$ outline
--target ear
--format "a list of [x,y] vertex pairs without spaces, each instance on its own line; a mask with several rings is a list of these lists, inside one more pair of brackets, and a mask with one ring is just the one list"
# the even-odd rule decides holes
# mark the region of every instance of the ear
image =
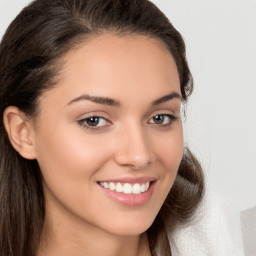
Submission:
[[4,125],[8,135],[11,143],[15,150],[23,157],[31,160],[36,158],[36,156],[34,148],[34,128],[32,122],[27,119],[25,114],[18,109],[18,108],[14,106],[10,106],[5,109],[3,116]]

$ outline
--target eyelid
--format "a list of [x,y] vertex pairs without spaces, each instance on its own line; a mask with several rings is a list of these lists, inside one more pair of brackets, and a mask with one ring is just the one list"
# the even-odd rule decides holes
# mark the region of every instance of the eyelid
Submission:
[[[109,121],[109,119],[99,115],[93,114],[92,114],[88,116],[78,120],[77,123],[83,128],[87,130],[89,130],[93,132],[97,132],[103,130],[101,129],[105,129],[112,124],[112,123],[113,122]],[[92,126],[88,124],[85,123],[91,118],[95,118],[104,119],[106,123],[106,124],[100,126],[96,125],[97,126]]]
[[[101,111],[93,111],[91,112],[85,113],[78,118],[76,122],[85,129],[90,130],[93,132],[99,132],[102,130],[106,129],[114,123],[111,121],[111,118],[108,113]],[[148,119],[147,123],[156,127],[167,128],[167,127],[171,127],[174,122],[178,119],[180,119],[180,114],[173,113],[178,111],[173,111],[169,109],[163,109],[161,110],[157,110],[152,113]],[[92,117],[102,119],[104,120],[104,124],[99,126],[98,124],[94,125],[92,125],[88,124],[90,118],[94,118]],[[166,121],[162,121],[165,123],[158,123],[154,121],[152,121],[153,118],[157,116],[157,115],[162,116],[169,119],[169,120],[166,124]]]
[[[160,112],[158,113],[153,114],[155,115],[151,115],[151,117],[148,122],[150,124],[156,127],[161,128],[168,128],[172,127],[173,123],[181,117],[177,117],[175,114],[165,113],[167,112],[163,113],[165,112]],[[151,122],[151,120],[155,117],[157,116],[163,116],[169,118],[169,119],[168,123],[160,123],[160,124],[153,122],[155,121]]]
[[99,110],[94,110],[92,111],[84,112],[80,114],[77,118],[77,120],[80,120],[92,117],[101,117],[109,120],[111,118],[109,114],[107,112]]
[[157,109],[149,114],[149,118],[152,118],[157,115],[169,115],[174,116],[178,118],[180,118],[180,109],[164,108],[161,108]]

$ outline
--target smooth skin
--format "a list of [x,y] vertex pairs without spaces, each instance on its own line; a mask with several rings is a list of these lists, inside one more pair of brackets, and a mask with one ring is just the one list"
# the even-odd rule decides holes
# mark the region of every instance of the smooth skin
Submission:
[[[5,126],[14,147],[26,159],[37,159],[43,175],[43,182],[46,201],[46,219],[43,237],[40,247],[40,256],[60,255],[65,256],[135,256],[150,255],[146,231],[153,222],[174,182],[183,152],[183,141],[182,122],[180,117],[181,97],[179,77],[174,59],[164,44],[160,40],[144,36],[132,35],[120,36],[108,33],[90,39],[68,53],[63,59],[63,68],[57,85],[43,94],[39,102],[40,111],[36,119],[31,120],[16,108],[11,106],[5,110],[4,117]],[[127,206],[109,198],[98,184],[99,181],[128,178],[152,177],[156,180],[151,198],[144,204],[137,206]]]

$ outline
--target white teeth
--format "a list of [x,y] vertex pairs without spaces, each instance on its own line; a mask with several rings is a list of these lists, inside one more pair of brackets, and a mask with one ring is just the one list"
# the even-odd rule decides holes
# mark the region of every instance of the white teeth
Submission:
[[116,186],[116,191],[119,192],[123,192],[123,188],[121,184],[119,182]]
[[140,194],[142,191],[141,186],[139,184],[135,184],[133,187],[133,194]]
[[106,188],[109,188],[109,184],[106,182],[102,183],[105,185],[102,185]]
[[146,190],[146,186],[147,185],[143,184],[141,186],[141,192],[145,192]]
[[147,191],[149,189],[150,183],[151,182],[148,182],[140,184],[138,183],[134,184],[126,183],[123,185],[121,183],[107,182],[100,182],[99,184],[103,187],[107,189],[121,193],[128,194],[140,194]]
[[109,189],[111,190],[115,190],[115,184],[112,182],[110,182],[109,185]]
[[145,188],[146,192],[148,189],[150,184],[151,183],[147,182]]
[[125,183],[123,187],[123,193],[128,194],[132,194],[133,190],[132,185],[128,183]]

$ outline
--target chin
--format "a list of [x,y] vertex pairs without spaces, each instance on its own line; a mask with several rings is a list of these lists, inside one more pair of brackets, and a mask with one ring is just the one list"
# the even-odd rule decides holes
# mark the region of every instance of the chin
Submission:
[[143,233],[149,229],[153,222],[155,218],[154,218],[150,217],[152,218],[134,219],[135,218],[131,219],[127,218],[128,219],[120,219],[114,223],[112,221],[112,223],[111,227],[108,227],[106,228],[110,233],[121,236],[134,236],[139,235]]

